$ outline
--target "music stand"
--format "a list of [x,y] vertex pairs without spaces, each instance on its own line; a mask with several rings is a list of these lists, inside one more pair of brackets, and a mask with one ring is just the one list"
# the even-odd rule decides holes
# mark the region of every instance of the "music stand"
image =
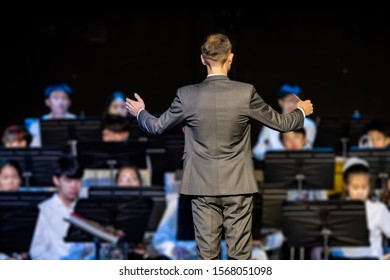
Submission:
[[369,164],[370,173],[374,175],[374,183],[375,181],[374,187],[380,189],[385,190],[387,182],[388,177],[390,172],[390,149],[367,148],[369,149],[353,149],[349,151],[348,156],[351,157],[358,157],[367,161]]
[[131,199],[135,197],[146,198],[152,199],[153,203],[153,207],[150,209],[151,213],[148,223],[147,230],[150,231],[154,231],[156,230],[164,212],[166,205],[165,196],[165,192],[161,186],[152,186],[130,187],[106,186],[103,187],[99,186],[91,186],[88,190],[88,197],[92,199],[98,199],[102,197],[111,197],[116,200],[124,200]]
[[0,252],[13,253],[28,252],[34,231],[36,222],[39,212],[37,205],[53,194],[52,192],[0,192]]
[[355,118],[349,115],[323,115],[325,116],[318,117],[316,121],[317,123],[317,133],[316,138],[314,143],[314,147],[324,147],[329,146],[333,148],[338,155],[346,156],[348,148],[358,144],[360,138],[363,134],[364,128],[373,118],[369,116],[365,116],[364,118]]
[[[145,233],[147,229],[148,223],[153,205],[153,200],[150,198],[136,196],[125,199],[115,199],[110,196],[104,197],[102,196],[98,198],[83,198],[78,200],[74,211],[79,215],[98,223],[103,226],[111,227],[123,231],[124,235],[121,241],[128,244],[135,244],[143,241]],[[70,226],[64,241],[71,242],[94,242],[95,248],[96,259],[100,258],[99,254],[100,248],[100,239],[73,225]]]
[[259,188],[262,195],[262,224],[264,228],[272,230],[277,229],[282,229],[282,204],[286,199],[286,194],[287,190],[285,189],[275,187],[271,184],[265,184]]
[[141,169],[147,168],[146,153],[146,144],[141,142],[95,142],[81,142],[77,144],[77,152],[80,162],[84,168],[103,169],[110,169],[110,178],[111,184],[115,184],[114,175],[114,169],[116,166],[129,165],[134,165]]
[[367,224],[365,209],[365,203],[358,201],[326,201],[304,202],[289,202],[285,201],[282,206],[283,216],[283,231],[287,239],[287,244],[291,247],[307,247],[322,246],[324,250],[324,258],[327,259],[329,255],[329,246],[369,246],[369,232]]
[[22,175],[24,180],[23,185],[26,186],[34,185],[35,186],[53,186],[52,177],[52,169],[53,163],[57,161],[60,157],[64,155],[64,151],[57,147],[43,147],[41,148],[16,148],[10,149],[4,148],[0,148],[0,158],[6,158],[11,159],[16,161],[20,164],[23,171]]
[[161,185],[164,184],[164,174],[167,172],[176,172],[180,173],[183,168],[183,161],[182,159],[184,151],[184,135],[181,131],[181,134],[175,133],[168,133],[163,140],[161,148],[148,148],[147,153],[151,160],[152,170],[152,183]]
[[334,181],[335,159],[335,152],[326,150],[324,151],[310,151],[306,150],[298,151],[281,151],[268,151],[265,156],[265,183],[272,183],[275,187],[287,189],[298,189],[298,191],[302,191],[304,189],[316,190],[333,189]]
[[91,139],[98,140],[102,139],[101,128],[101,118],[96,117],[96,118],[63,119],[41,120],[40,122],[41,138],[42,146],[46,146],[50,145],[59,146],[63,147],[65,145],[70,144],[81,141],[90,141]]

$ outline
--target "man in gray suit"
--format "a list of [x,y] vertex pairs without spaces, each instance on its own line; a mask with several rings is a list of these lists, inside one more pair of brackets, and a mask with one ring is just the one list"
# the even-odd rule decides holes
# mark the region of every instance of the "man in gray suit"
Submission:
[[266,104],[256,91],[253,85],[231,80],[227,76],[233,59],[232,46],[228,37],[222,34],[211,34],[205,38],[201,48],[201,62],[207,67],[208,76],[203,82],[179,88],[170,108],[157,119],[146,111],[144,102],[138,94],[134,94],[136,100],[126,98],[126,107],[131,114],[137,117],[140,128],[153,135],[160,134],[177,125],[185,123],[185,142],[183,175],[180,193],[193,196],[192,203],[193,218],[199,259],[219,259],[220,245],[223,234],[228,248],[228,259],[250,259],[252,246],[251,226],[252,222],[253,194],[259,191],[255,180],[251,149],[251,131],[250,119],[254,119],[274,129],[284,132],[302,128],[305,117],[314,111],[310,100],[300,101],[296,110],[288,114],[282,115]]

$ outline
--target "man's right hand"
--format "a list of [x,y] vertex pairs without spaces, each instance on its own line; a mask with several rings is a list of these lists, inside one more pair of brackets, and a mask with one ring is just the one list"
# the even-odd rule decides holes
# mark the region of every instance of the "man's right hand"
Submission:
[[306,116],[308,116],[312,114],[313,112],[313,105],[310,100],[303,100],[305,101],[300,101],[297,103],[297,107],[301,108],[304,111]]
[[144,102],[140,96],[136,93],[135,92],[134,96],[136,99],[137,100],[133,100],[129,98],[126,98],[126,108],[130,114],[136,117],[141,110],[145,109],[145,105]]

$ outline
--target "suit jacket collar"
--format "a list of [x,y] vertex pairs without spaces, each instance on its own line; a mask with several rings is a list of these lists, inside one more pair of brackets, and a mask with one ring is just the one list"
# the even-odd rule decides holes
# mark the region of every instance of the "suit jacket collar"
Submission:
[[206,79],[202,82],[214,81],[219,80],[230,80],[229,77],[221,74],[222,75],[215,75],[204,78]]

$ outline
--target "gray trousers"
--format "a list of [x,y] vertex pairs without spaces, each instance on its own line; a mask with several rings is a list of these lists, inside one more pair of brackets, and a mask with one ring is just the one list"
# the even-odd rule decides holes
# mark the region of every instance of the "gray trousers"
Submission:
[[194,227],[199,259],[219,259],[220,255],[220,244],[224,233],[227,249],[228,259],[250,259],[252,248],[252,219],[253,197],[252,193],[247,195],[222,196],[214,197],[196,197],[192,199],[192,208]]

